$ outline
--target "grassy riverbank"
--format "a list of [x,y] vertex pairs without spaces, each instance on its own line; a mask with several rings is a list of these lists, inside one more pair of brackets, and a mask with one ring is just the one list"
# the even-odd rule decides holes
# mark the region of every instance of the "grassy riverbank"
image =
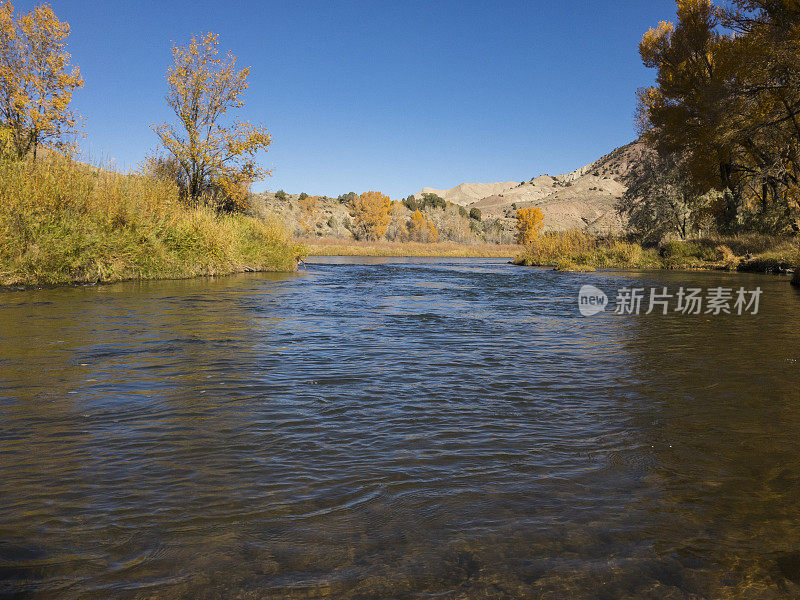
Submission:
[[302,247],[290,239],[278,223],[240,214],[221,215],[206,207],[191,209],[181,203],[174,185],[139,175],[123,175],[94,168],[53,155],[34,163],[30,161],[0,162],[0,285],[41,285],[106,282],[135,279],[183,278],[251,271],[292,271]]
[[348,240],[342,240],[331,238],[311,238],[303,241],[308,250],[308,255],[327,256],[388,256],[411,257],[473,257],[496,258],[512,258],[520,253],[521,247],[517,245],[478,244],[474,245],[451,243],[383,242],[375,242]]
[[658,247],[649,248],[614,237],[597,237],[578,231],[542,234],[514,259],[515,264],[529,266],[552,266],[559,270],[572,271],[590,271],[599,268],[690,270],[697,269],[735,270],[747,272],[776,273],[783,272],[800,264],[800,247],[797,239],[755,235],[732,237],[713,237],[682,241],[669,241]]

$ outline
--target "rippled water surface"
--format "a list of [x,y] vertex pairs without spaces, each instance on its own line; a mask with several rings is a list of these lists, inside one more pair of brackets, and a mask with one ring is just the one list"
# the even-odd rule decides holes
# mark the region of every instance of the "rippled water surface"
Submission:
[[[785,279],[723,274],[636,273],[560,274],[481,259],[343,259],[317,262],[299,273],[0,293],[0,598],[55,598],[281,598],[791,598],[800,596],[800,295]],[[579,316],[575,296],[585,282],[614,294],[623,285],[761,286],[764,291],[758,316]]]

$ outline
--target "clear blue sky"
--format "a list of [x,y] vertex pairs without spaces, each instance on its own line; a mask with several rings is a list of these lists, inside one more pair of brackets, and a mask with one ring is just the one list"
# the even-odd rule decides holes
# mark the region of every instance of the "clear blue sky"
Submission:
[[[135,166],[158,141],[149,124],[171,117],[163,99],[171,44],[209,30],[219,33],[222,46],[252,68],[243,117],[267,126],[275,141],[261,161],[274,175],[253,188],[328,195],[377,189],[398,199],[427,186],[446,188],[467,181],[523,180],[544,173],[556,174],[577,168],[635,137],[633,119],[636,88],[651,83],[654,74],[641,66],[636,45],[645,29],[675,15],[674,0],[439,1],[251,1],[115,1],[55,0],[51,4],[60,18],[72,24],[70,50],[87,83],[75,96],[74,106],[86,119],[83,153],[94,161],[114,160],[120,169]],[[17,10],[28,10],[36,3],[16,0]]]

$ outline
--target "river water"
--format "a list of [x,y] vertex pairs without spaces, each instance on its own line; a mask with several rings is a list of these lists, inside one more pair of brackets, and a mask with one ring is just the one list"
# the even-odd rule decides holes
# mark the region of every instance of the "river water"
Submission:
[[[624,273],[566,274],[514,266],[492,259],[327,259],[299,272],[0,293],[0,597],[41,599],[370,598],[790,598],[800,596],[800,293],[781,278],[717,273]],[[660,314],[580,316],[576,296],[583,284],[592,284],[614,297],[620,287],[762,288],[758,314]]]

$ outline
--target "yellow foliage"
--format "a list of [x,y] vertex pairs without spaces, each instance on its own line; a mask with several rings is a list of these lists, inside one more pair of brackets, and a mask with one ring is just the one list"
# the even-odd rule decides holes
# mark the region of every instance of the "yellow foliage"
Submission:
[[219,58],[218,36],[209,32],[199,40],[193,36],[187,47],[172,47],[173,65],[167,70],[168,91],[167,101],[178,119],[178,125],[162,124],[153,126],[166,149],[180,164],[186,184],[185,194],[193,202],[208,194],[228,208],[243,208],[250,183],[270,174],[268,170],[255,166],[254,157],[259,151],[266,151],[272,139],[264,127],[237,120],[225,123],[228,111],[243,107],[242,95],[247,88],[248,67],[237,71],[235,57],[229,52],[225,60]]
[[368,191],[355,198],[351,204],[351,216],[355,219],[354,227],[357,239],[377,240],[383,237],[390,221],[392,204],[390,198],[377,191]]
[[308,233],[312,233],[316,226],[318,221],[318,196],[304,196],[299,201],[299,205],[301,212],[300,219],[301,223]]
[[15,17],[13,4],[7,0],[0,5],[0,123],[4,123],[4,130],[0,138],[0,152],[21,158],[32,152],[35,159],[39,144],[49,144],[66,153],[74,150],[74,142],[66,139],[76,131],[76,115],[69,110],[73,92],[84,85],[78,67],[70,67],[70,55],[65,49],[71,27],[58,19],[49,5],[36,6],[33,11]]
[[528,208],[518,210],[516,215],[517,221],[517,243],[528,245],[539,236],[544,224],[544,215],[540,208]]
[[650,28],[644,35],[639,46],[640,54],[645,65],[649,67],[655,67],[669,44],[671,36],[674,30],[674,24],[667,21],[661,21],[657,28]]
[[409,238],[413,241],[428,243],[435,243],[438,237],[438,233],[433,223],[430,218],[419,210],[415,210],[411,217],[408,225],[409,233]]

